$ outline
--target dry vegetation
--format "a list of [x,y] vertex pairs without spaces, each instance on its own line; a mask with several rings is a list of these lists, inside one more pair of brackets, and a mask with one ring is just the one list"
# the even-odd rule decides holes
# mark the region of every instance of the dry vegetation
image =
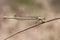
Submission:
[[[18,4],[20,6],[14,5],[15,2],[14,0],[13,1],[12,0],[0,0],[0,40],[4,40],[7,37],[21,30],[25,29],[26,28],[29,27],[30,25],[33,25],[35,21],[30,21],[29,20],[27,21],[27,20],[16,20],[16,19],[3,19],[3,16],[11,16],[14,17],[14,16],[41,16],[43,18],[45,17],[45,20],[53,19],[54,18],[60,17],[60,12],[59,12],[59,9],[60,7],[59,7],[60,5],[57,5],[57,6],[55,4],[53,4],[54,0],[53,0],[53,2],[51,0],[35,0],[34,2],[36,3],[34,5],[33,7],[26,6],[25,5],[23,6],[23,5],[20,5]],[[31,29],[16,35],[15,36],[8,39],[8,40],[60,40],[60,20],[54,21],[53,22],[50,22],[39,26],[35,28]],[[56,0],[56,2],[57,4],[60,4],[59,2],[60,2],[59,0]],[[51,3],[52,2],[52,4]],[[17,1],[18,2],[18,1]],[[59,2],[58,2],[59,1]],[[53,5],[52,4],[53,4]],[[56,6],[56,7],[55,7]]]

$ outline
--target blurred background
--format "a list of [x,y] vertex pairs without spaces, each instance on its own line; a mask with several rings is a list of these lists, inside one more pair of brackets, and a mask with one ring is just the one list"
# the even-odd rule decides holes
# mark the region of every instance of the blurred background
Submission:
[[[3,40],[9,36],[17,32],[29,27],[32,25],[33,25],[38,21],[36,20],[24,20],[10,19],[3,19],[3,16],[7,16],[10,17],[8,16],[15,17],[28,16],[30,16],[41,17],[42,19],[49,20],[51,19],[60,17],[60,0],[0,0],[0,40]],[[60,20],[57,20],[52,22],[46,23],[35,28],[30,29],[24,32],[18,34],[6,40],[60,40]]]

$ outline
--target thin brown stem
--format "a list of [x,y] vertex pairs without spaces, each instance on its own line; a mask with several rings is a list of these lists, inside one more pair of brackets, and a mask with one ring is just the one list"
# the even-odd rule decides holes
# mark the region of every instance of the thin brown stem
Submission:
[[47,20],[49,21],[44,21],[40,22],[40,21],[36,24],[32,26],[30,26],[30,27],[18,32],[4,39],[5,40],[6,40],[18,34],[28,30],[38,26],[43,24],[46,23],[53,21],[60,19],[60,18],[54,18],[56,19]]

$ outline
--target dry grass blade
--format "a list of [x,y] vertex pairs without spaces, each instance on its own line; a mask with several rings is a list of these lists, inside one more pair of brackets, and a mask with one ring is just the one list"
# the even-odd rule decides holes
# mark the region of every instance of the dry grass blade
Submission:
[[18,34],[28,30],[32,28],[36,27],[42,24],[53,21],[60,19],[60,18],[54,18],[56,19],[47,20],[49,21],[45,21],[39,22],[42,20],[38,20],[40,21],[38,22],[34,25],[30,26],[30,27],[25,29],[21,31],[19,31],[16,33],[4,39],[5,40],[6,40]]

